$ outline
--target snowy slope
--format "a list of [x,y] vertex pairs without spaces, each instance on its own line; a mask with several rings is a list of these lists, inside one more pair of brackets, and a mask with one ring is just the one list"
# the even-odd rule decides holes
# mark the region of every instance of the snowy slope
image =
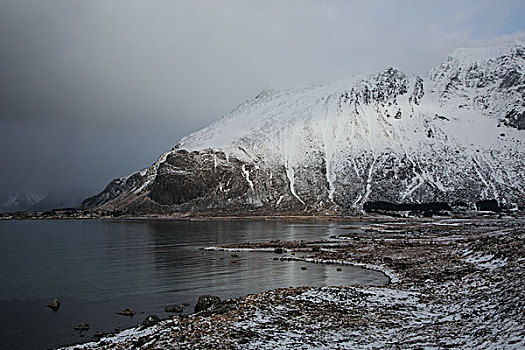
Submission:
[[9,213],[25,211],[26,210],[35,204],[41,201],[45,197],[41,193],[31,190],[25,186],[20,186],[20,187],[8,192],[0,194],[0,213]]
[[[267,90],[247,101],[208,127],[183,138],[172,151],[165,153],[153,166],[143,173],[138,185],[111,200],[112,207],[138,207],[146,201],[152,210],[158,210],[157,203],[167,210],[202,210],[212,207],[245,206],[270,210],[313,210],[320,211],[361,210],[365,202],[384,201],[396,203],[460,202],[470,205],[481,199],[495,199],[507,207],[523,206],[525,177],[522,167],[523,159],[525,96],[525,45],[519,41],[496,47],[457,50],[441,64],[422,78],[390,68],[376,74],[362,76],[325,85],[293,89]],[[202,172],[200,181],[194,173],[207,168],[208,160],[215,165]],[[193,170],[191,175],[186,171],[189,161]],[[219,176],[217,181],[208,181],[208,177]],[[187,184],[195,189],[186,194]],[[165,196],[166,192],[177,193],[173,196]],[[199,187],[198,180],[207,185]],[[173,185],[174,181],[186,186]]]
[[75,208],[80,206],[83,200],[90,191],[81,187],[72,186],[62,188],[52,191],[46,195],[43,199],[39,201],[30,207],[25,210],[28,211],[46,211],[56,209],[71,208]]

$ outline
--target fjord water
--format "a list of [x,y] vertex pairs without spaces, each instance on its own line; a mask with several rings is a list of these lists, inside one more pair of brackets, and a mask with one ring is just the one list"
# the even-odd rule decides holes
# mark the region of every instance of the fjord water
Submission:
[[[335,266],[273,260],[275,253],[238,253],[206,251],[200,248],[228,243],[279,240],[311,240],[324,239],[347,231],[342,224],[324,223],[311,224],[270,221],[224,221],[98,220],[59,220],[55,221],[0,221],[0,308],[2,315],[0,322],[0,349],[46,349],[91,340],[93,333],[99,331],[107,332],[139,325],[148,314],[156,314],[163,318],[169,317],[163,310],[165,305],[189,303],[184,312],[190,313],[199,295],[208,294],[229,298],[281,287],[362,284],[386,284],[388,278],[379,272],[347,266],[340,272]],[[133,318],[117,315],[116,312],[129,306],[138,312]],[[56,297],[62,302],[57,313],[44,306]],[[79,323],[90,323],[90,330],[81,334],[73,329]]]

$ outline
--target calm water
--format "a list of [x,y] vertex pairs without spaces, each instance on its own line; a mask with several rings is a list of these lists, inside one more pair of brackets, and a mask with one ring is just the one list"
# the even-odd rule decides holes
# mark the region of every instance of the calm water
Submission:
[[[232,257],[230,252],[203,251],[199,248],[215,245],[249,241],[290,240],[309,240],[322,239],[345,232],[341,224],[297,224],[286,222],[250,221],[230,222],[144,221],[72,221],[59,221],[0,221],[0,230],[0,349],[46,349],[91,340],[93,333],[139,325],[148,314],[156,314],[163,319],[168,317],[163,310],[164,305],[190,303],[184,313],[190,313],[199,295],[208,294],[229,298],[281,287],[310,285],[381,284],[387,283],[387,278],[381,273],[353,267],[344,267],[342,272],[336,271],[336,266],[274,261],[275,253],[237,253],[240,257]],[[44,306],[54,298],[61,300],[61,309],[55,313]],[[137,313],[133,318],[116,315],[115,312],[131,306]],[[89,323],[92,328],[82,336],[72,328],[81,323]],[[308,271],[301,270],[300,266],[308,266]]]

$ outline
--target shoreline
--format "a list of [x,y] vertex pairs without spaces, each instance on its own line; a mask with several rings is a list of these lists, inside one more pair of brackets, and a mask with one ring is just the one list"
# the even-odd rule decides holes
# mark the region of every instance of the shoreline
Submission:
[[[185,317],[175,317],[148,328],[134,328],[96,342],[67,347],[63,349],[100,349],[155,348],[169,349],[202,348],[232,349],[315,348],[426,348],[519,349],[525,347],[525,326],[522,321],[525,304],[525,282],[522,277],[525,269],[525,218],[500,219],[446,219],[430,221],[407,220],[384,223],[376,231],[372,224],[369,231],[352,232],[337,237],[342,244],[319,250],[304,258],[314,262],[328,261],[387,266],[399,280],[384,286],[347,286],[284,288],[224,301],[221,307]],[[259,249],[267,242],[224,246],[227,249]],[[285,250],[295,242],[271,242]],[[315,246],[323,244],[315,241]]]
[[73,209],[54,210],[50,212],[36,212],[6,213],[0,214],[0,220],[96,220],[145,220],[208,221],[285,221],[324,222],[331,221],[336,222],[355,221],[373,222],[396,221],[433,221],[441,219],[490,219],[506,217],[516,218],[525,217],[525,212],[515,211],[503,211],[499,212],[485,211],[466,211],[446,213],[436,213],[431,216],[418,215],[414,213],[383,213],[367,212],[347,214],[333,214],[321,215],[313,213],[300,214],[296,213],[252,213],[248,214],[231,212],[219,215],[215,212],[191,212],[164,214],[134,215],[114,215],[85,211],[73,208]]
[[[331,260],[319,258],[319,259],[304,257],[300,257],[292,255],[285,255],[278,258],[281,261],[298,261],[316,264],[335,265],[341,265],[359,267],[383,273],[389,280],[388,284],[398,283],[400,280],[398,276],[390,269],[383,265],[375,265],[344,260]],[[275,248],[231,248],[219,246],[205,247],[204,250],[211,251],[243,252],[266,252],[264,253],[274,252]],[[306,252],[303,250],[298,250],[296,249],[292,252]]]

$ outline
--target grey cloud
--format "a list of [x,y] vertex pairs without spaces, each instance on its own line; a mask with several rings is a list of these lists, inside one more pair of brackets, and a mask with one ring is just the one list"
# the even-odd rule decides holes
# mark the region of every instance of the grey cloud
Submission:
[[110,179],[150,165],[160,153],[170,148],[184,135],[206,125],[264,88],[293,85],[318,84],[393,65],[408,72],[422,73],[439,62],[456,47],[487,43],[511,37],[523,37],[522,32],[510,33],[502,31],[510,14],[525,10],[519,1],[449,1],[439,2],[405,1],[401,2],[369,1],[138,1],[0,0],[0,162],[4,165],[0,177],[0,191],[20,180],[52,187],[67,183],[84,183],[89,187],[100,188]]

